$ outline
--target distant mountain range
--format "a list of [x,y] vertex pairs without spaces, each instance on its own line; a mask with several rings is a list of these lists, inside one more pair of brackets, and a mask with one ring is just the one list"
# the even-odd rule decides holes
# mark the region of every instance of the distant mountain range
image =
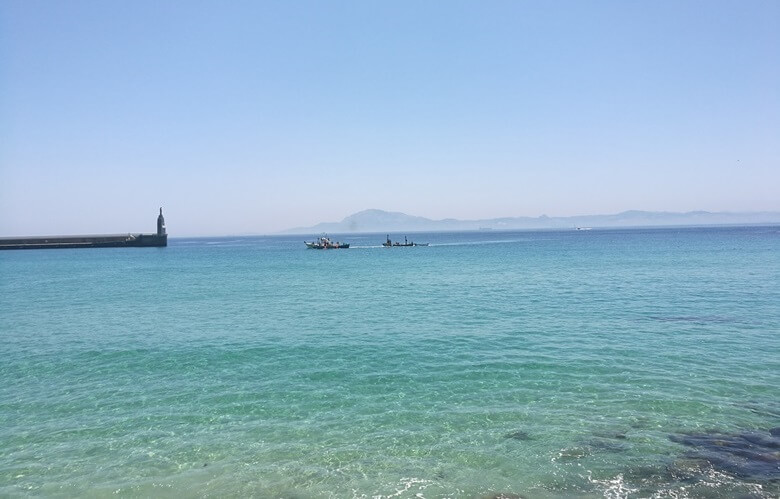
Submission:
[[434,220],[422,217],[374,209],[369,209],[348,216],[341,221],[321,223],[311,227],[300,227],[286,230],[282,233],[295,234],[327,233],[448,231],[481,230],[546,229],[566,229],[580,227],[604,227],[683,226],[712,225],[780,224],[780,212],[750,212],[740,213],[695,211],[682,213],[670,212],[627,211],[610,215],[588,215],[564,217],[549,217],[545,215],[537,217],[511,217],[475,220],[462,220],[450,219]]

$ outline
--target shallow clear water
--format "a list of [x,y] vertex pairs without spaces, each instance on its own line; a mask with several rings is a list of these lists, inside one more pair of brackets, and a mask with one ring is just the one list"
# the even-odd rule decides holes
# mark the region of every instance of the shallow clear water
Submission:
[[780,227],[413,234],[412,240],[432,243],[429,247],[381,248],[384,235],[338,236],[353,245],[349,250],[306,250],[299,236],[171,240],[168,248],[4,251],[0,262],[0,496],[100,496],[415,497],[491,497],[500,493],[534,497],[775,497],[780,490]]

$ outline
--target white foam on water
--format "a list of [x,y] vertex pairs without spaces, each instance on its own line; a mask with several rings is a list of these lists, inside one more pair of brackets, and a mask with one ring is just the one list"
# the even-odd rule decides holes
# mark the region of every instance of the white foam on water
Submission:
[[618,499],[627,498],[631,494],[638,492],[639,489],[629,487],[625,482],[622,474],[619,474],[615,477],[611,479],[599,480],[592,478],[590,472],[587,478],[588,482],[601,486],[603,489],[603,496],[608,499]]

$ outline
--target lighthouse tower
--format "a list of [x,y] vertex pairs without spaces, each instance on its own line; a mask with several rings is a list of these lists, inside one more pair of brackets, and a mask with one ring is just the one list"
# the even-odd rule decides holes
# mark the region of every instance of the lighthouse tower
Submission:
[[166,230],[165,221],[162,212],[162,208],[160,208],[160,212],[158,217],[157,220],[157,236],[165,236],[166,234]]

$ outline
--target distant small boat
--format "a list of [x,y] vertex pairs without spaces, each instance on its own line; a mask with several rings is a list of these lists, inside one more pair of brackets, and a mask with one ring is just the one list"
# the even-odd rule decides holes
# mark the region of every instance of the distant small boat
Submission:
[[392,242],[387,234],[386,241],[382,245],[385,247],[401,247],[424,246],[428,246],[430,243],[416,243],[408,241],[406,235],[404,239],[404,243],[396,242]]
[[581,231],[585,231],[592,230],[592,228],[590,227],[576,227],[576,230]]
[[312,242],[304,241],[305,245],[310,249],[346,249],[350,247],[349,243],[345,243],[335,242],[331,241],[327,236],[323,236]]

